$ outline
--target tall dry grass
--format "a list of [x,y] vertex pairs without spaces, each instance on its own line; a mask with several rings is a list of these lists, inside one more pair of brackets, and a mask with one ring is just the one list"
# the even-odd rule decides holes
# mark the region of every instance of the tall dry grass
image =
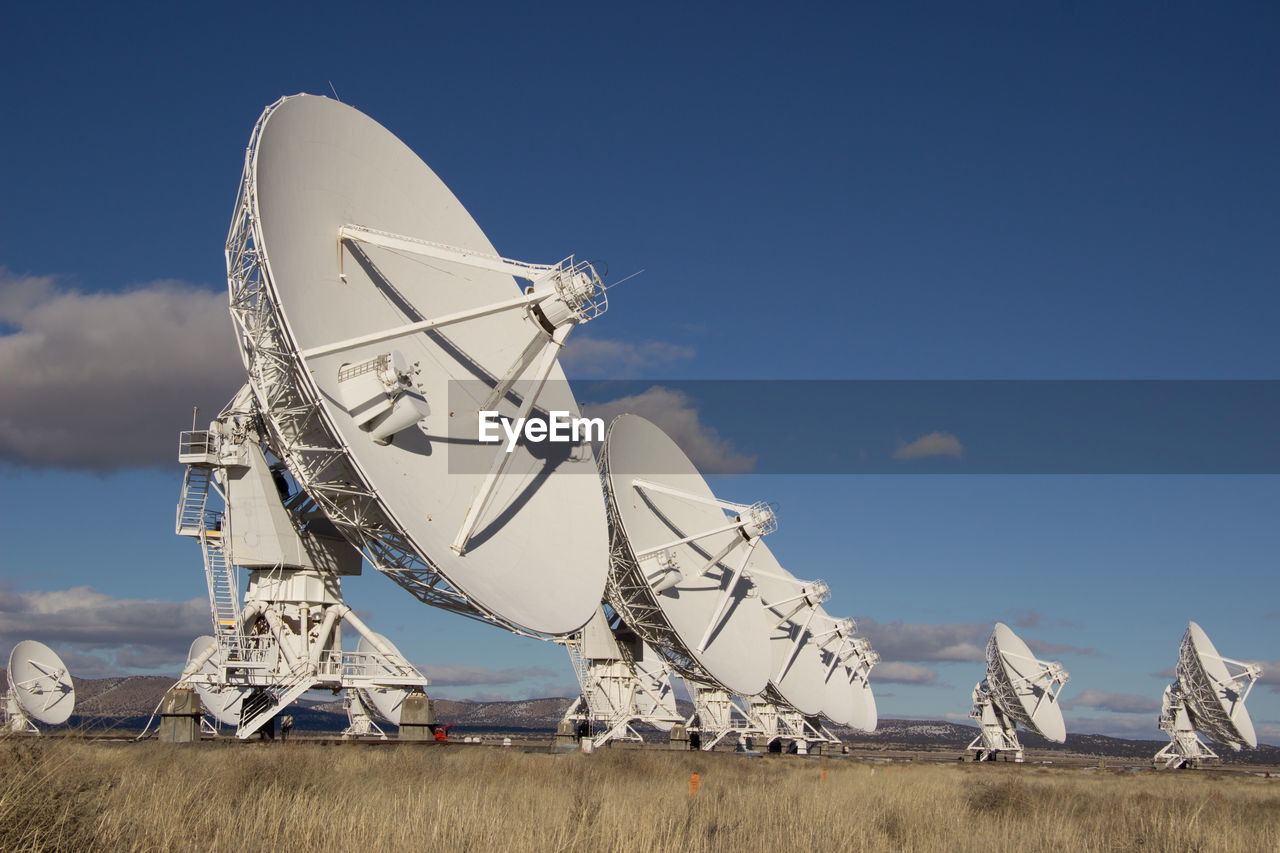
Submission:
[[[1117,773],[1013,766],[874,765],[867,762],[619,750],[587,756],[535,754],[479,747],[324,745],[300,743],[178,746],[93,743],[54,739],[0,740],[0,850],[80,850],[245,851],[426,849],[436,851],[643,851],[916,850],[987,851],[994,849],[1258,851],[1280,849],[1280,782],[1218,773]],[[691,771],[701,775],[697,796],[688,796]]]

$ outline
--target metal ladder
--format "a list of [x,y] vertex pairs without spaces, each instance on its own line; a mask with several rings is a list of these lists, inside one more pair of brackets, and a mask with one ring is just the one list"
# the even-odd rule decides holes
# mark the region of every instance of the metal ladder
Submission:
[[238,585],[235,567],[230,563],[222,546],[222,513],[206,511],[206,526],[199,538],[202,550],[213,619],[214,635],[219,642],[225,661],[239,659],[241,629]]
[[188,465],[184,477],[183,486],[176,517],[175,532],[179,535],[198,538],[204,529],[205,513],[209,488],[212,478],[212,468],[204,466]]
[[201,546],[209,596],[215,638],[219,643],[222,661],[226,662],[240,659],[242,650],[238,582],[235,568],[230,562],[223,547],[223,536],[225,532],[224,514],[208,508],[208,492],[213,479],[213,468],[207,465],[189,464],[186,471],[177,512],[176,529],[177,534],[197,539]]

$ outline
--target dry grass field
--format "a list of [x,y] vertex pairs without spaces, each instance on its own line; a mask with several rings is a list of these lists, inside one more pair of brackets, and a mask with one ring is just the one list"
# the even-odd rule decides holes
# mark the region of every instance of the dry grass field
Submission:
[[[291,851],[295,850],[590,851],[658,851],[911,850],[988,851],[994,849],[1280,851],[1280,781],[1222,772],[1134,773],[1008,765],[897,765],[845,760],[608,750],[590,756],[537,754],[483,747],[326,745],[302,743],[167,745],[98,743],[56,738],[0,738],[0,850]],[[701,775],[697,796],[689,796],[690,773]]]

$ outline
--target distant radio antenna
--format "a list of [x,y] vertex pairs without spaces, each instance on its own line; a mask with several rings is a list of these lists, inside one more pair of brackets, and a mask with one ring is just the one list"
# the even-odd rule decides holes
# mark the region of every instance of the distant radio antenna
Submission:
[[1189,624],[1181,642],[1175,680],[1165,689],[1159,725],[1170,737],[1171,742],[1156,754],[1155,762],[1164,761],[1165,768],[1199,767],[1205,760],[1219,757],[1199,739],[1198,731],[1236,751],[1257,745],[1256,733],[1244,703],[1254,683],[1261,676],[1261,668],[1255,665],[1222,657],[1201,627],[1193,621]]
[[1018,724],[1054,743],[1065,743],[1066,731],[1058,697],[1069,676],[1060,663],[1039,661],[1023,641],[1004,623],[997,623],[986,649],[987,677],[973,689],[974,706],[969,716],[980,722],[982,731],[967,748],[975,753],[975,760],[993,760],[1001,752],[1012,752],[1015,762],[1022,763],[1024,754],[1015,730]]
[[335,99],[341,102],[342,100],[336,91],[336,89],[330,79],[329,84],[332,92],[333,92]]

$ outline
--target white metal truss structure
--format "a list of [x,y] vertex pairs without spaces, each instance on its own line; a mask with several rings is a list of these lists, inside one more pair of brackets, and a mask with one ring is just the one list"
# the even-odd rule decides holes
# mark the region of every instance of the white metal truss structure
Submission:
[[685,721],[676,711],[670,669],[664,661],[651,661],[642,668],[636,658],[635,650],[640,641],[633,635],[634,643],[622,636],[630,632],[615,617],[612,626],[602,608],[596,617],[580,632],[564,639],[562,643],[569,655],[581,688],[581,694],[566,712],[563,719],[573,724],[576,731],[584,725],[594,748],[601,747],[615,740],[643,742],[645,737],[636,725],[646,724],[663,730]]
[[[435,563],[397,527],[377,491],[361,471],[319,403],[297,348],[291,343],[280,307],[271,298],[261,230],[257,213],[254,158],[264,123],[284,99],[267,108],[256,124],[248,147],[236,210],[225,247],[232,314],[253,388],[260,404],[270,443],[297,481],[349,541],[363,552],[372,565],[425,603],[499,626],[520,635],[548,639],[523,629],[478,604],[448,582]],[[357,244],[390,245],[401,251],[494,269],[535,280],[523,295],[503,302],[310,350],[311,355],[416,333],[502,311],[524,309],[537,319],[545,333],[532,343],[493,390],[498,399],[536,361],[538,381],[524,400],[524,409],[531,409],[570,329],[605,310],[604,290],[590,265],[569,260],[556,266],[539,266],[497,258],[416,238],[376,231],[353,223],[344,226],[336,236],[338,252]],[[455,540],[454,549],[463,553],[474,525],[511,456],[495,446],[495,465],[474,496],[469,513]]]
[[[758,542],[777,527],[776,512],[770,504],[763,502],[749,505],[707,498],[638,479],[631,482],[638,492],[662,492],[700,503],[709,503],[737,514],[731,521],[727,516],[723,524],[641,552],[633,552],[617,510],[618,501],[606,476],[603,482],[607,498],[611,568],[606,586],[607,601],[625,623],[668,661],[674,671],[695,683],[718,688],[720,683],[686,648],[684,642],[665,617],[655,594],[684,580],[683,570],[666,559],[666,549],[687,542],[693,542],[735,530],[742,534],[694,571],[697,576],[730,571],[733,577],[727,585],[700,642],[703,648],[723,620],[739,577],[743,574]],[[741,547],[746,550],[731,570],[720,562]]]
[[[420,691],[429,681],[343,604],[340,575],[359,573],[360,555],[331,529],[326,518],[303,491],[289,494],[282,472],[268,463],[252,395],[244,388],[207,431],[183,432],[178,457],[188,465],[177,513],[176,532],[198,540],[203,551],[215,640],[189,661],[177,686],[241,694],[237,738],[248,738],[309,689],[357,691],[376,687]],[[343,652],[341,626],[345,623],[371,644],[372,652]],[[349,703],[352,732],[382,733],[370,722],[361,702]],[[239,603],[238,570],[250,573],[242,608]],[[226,512],[210,507],[210,490],[220,497]]]
[[975,752],[975,760],[982,761],[992,760],[1000,753],[1013,753],[1016,762],[1021,763],[1024,759],[1024,751],[1016,733],[1016,721],[1000,709],[994,702],[988,688],[988,682],[984,680],[974,687],[972,696],[974,704],[969,716],[978,721],[981,727],[981,733],[969,745],[967,750]]
[[808,754],[816,744],[840,744],[839,740],[815,717],[808,717],[784,705],[780,705],[761,697],[755,697],[750,701],[751,717],[761,731],[765,744],[779,743],[783,745],[789,743],[793,745],[797,754]]
[[349,724],[342,734],[343,739],[369,738],[388,739],[384,731],[377,724],[368,710],[372,702],[366,701],[360,689],[349,689],[344,692],[344,707],[347,713]]
[[1202,741],[1193,724],[1180,690],[1176,689],[1176,684],[1165,687],[1162,702],[1162,711],[1158,721],[1159,727],[1169,735],[1171,742],[1160,750],[1153,759],[1157,763],[1163,761],[1165,769],[1193,768],[1210,759],[1216,759],[1220,757]]
[[716,687],[702,686],[692,682],[685,681],[693,699],[694,709],[686,725],[692,747],[695,740],[702,751],[711,751],[726,738],[732,735],[737,735],[739,748],[746,748],[753,738],[767,736],[766,727],[754,717],[752,705],[742,698]]

